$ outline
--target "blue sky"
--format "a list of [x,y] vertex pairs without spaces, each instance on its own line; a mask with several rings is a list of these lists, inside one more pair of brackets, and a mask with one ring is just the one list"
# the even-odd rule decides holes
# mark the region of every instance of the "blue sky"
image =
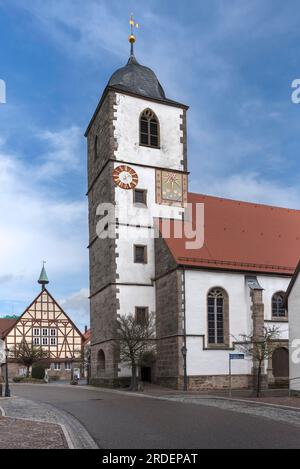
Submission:
[[0,0],[0,78],[5,80],[7,87],[7,104],[0,106],[0,313],[21,313],[39,291],[37,281],[42,260],[46,259],[51,291],[81,327],[88,322],[88,277],[86,175],[86,152],[83,134],[104,87],[113,71],[124,64],[128,57],[128,16],[133,11],[141,24],[136,49],[137,60],[154,69],[168,97],[188,104],[190,190],[299,209],[300,195],[299,154],[300,146],[300,106],[291,102],[291,82],[300,77],[299,38],[300,3],[296,0],[285,3],[278,0],[191,0],[184,2],[177,0],[108,0]]

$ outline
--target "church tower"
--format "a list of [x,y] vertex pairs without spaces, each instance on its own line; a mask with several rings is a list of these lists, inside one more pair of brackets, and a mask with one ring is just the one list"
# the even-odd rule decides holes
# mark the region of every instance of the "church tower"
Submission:
[[[135,35],[128,37],[131,45],[130,57],[126,65],[115,72],[109,80],[86,132],[88,147],[89,248],[90,260],[91,353],[91,382],[96,385],[114,386],[131,374],[119,363],[118,348],[115,340],[117,315],[135,314],[143,315],[156,310],[155,293],[154,219],[158,217],[181,219],[187,198],[187,145],[186,118],[187,106],[168,99],[154,72],[137,61],[134,52]],[[116,208],[116,218],[104,224],[101,219],[109,210],[110,204]]]

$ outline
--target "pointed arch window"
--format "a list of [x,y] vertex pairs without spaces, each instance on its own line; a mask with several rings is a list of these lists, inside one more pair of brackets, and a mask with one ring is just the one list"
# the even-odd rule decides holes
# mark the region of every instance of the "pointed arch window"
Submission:
[[275,319],[285,318],[287,317],[287,313],[286,309],[284,305],[284,293],[282,292],[278,292],[273,295],[272,302],[272,318]]
[[229,345],[229,306],[228,295],[223,289],[219,288],[215,288],[209,291],[207,299],[208,327],[208,344],[212,346],[220,346]]
[[141,115],[140,120],[140,145],[146,146],[154,148],[159,148],[160,144],[160,128],[158,119],[154,112],[150,109],[145,109]]

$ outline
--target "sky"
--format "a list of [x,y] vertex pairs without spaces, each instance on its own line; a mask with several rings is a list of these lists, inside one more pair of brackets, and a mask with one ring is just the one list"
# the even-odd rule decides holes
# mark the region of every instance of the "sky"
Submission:
[[0,106],[0,315],[21,313],[40,291],[37,281],[44,259],[50,281],[49,290],[81,328],[89,323],[88,300],[88,256],[86,150],[84,132],[111,74],[126,63],[129,53],[129,16],[132,11],[141,25],[135,49],[138,61],[155,71],[168,97],[190,105],[188,120],[190,187],[191,191],[292,208],[300,208],[300,104],[293,104],[291,98],[293,80],[300,78],[299,44],[300,36],[300,4],[298,0],[190,0],[186,2],[178,0],[0,0],[0,79],[5,80],[7,91],[7,103]]

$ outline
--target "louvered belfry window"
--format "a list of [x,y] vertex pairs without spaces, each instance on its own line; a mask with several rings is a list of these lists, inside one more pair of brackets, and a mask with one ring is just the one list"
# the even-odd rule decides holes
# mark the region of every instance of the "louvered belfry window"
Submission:
[[159,142],[159,122],[156,116],[152,110],[146,109],[142,114],[140,120],[140,145],[145,145],[154,148],[159,148],[160,143]]

